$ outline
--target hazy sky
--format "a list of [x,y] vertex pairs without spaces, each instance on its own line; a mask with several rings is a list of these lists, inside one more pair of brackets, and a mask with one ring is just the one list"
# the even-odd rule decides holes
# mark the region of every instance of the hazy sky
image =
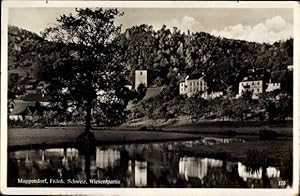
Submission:
[[[171,29],[174,25],[182,31],[187,31],[188,29],[193,32],[198,31],[202,31],[210,33],[217,36],[252,41],[263,42],[267,42],[271,43],[282,39],[286,39],[293,36],[293,10],[285,8],[281,9],[271,8],[269,9],[261,8],[179,8],[126,8],[120,10],[124,11],[124,15],[116,20],[117,23],[123,25],[123,29],[136,25],[145,24],[153,25],[155,29],[160,29],[164,23]],[[62,14],[67,14],[74,11],[74,8],[10,8],[8,23],[38,33],[43,30],[48,26],[56,22],[56,17]]]

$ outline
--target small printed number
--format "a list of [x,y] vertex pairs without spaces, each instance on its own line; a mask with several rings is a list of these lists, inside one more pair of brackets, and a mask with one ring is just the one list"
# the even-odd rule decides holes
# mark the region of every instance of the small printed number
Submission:
[[285,186],[286,185],[286,181],[278,181],[278,185],[281,186]]

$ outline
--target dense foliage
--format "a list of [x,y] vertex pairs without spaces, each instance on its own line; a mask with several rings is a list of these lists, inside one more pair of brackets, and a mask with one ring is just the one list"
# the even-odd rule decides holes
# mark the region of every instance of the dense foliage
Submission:
[[[151,118],[171,118],[177,115],[186,114],[198,119],[211,116],[234,118],[244,120],[253,110],[257,114],[263,110],[273,114],[277,113],[286,116],[291,114],[290,103],[292,97],[270,98],[266,95],[262,97],[260,103],[246,98],[235,100],[228,98],[220,98],[208,101],[196,96],[189,98],[179,96],[178,86],[179,80],[192,73],[204,73],[210,91],[223,91],[229,97],[237,93],[239,81],[246,76],[249,68],[264,68],[272,72],[283,70],[292,63],[293,53],[293,38],[271,44],[250,42],[216,37],[204,32],[184,33],[176,27],[170,30],[165,25],[158,31],[154,30],[152,26],[144,24],[126,29],[121,34],[121,27],[114,26],[114,17],[123,15],[117,10],[106,11],[101,9],[95,12],[87,9],[78,11],[79,18],[63,15],[59,19],[60,26],[49,27],[44,37],[14,26],[9,26],[8,33],[9,98],[14,98],[16,94],[22,94],[28,78],[33,78],[51,83],[50,90],[53,100],[60,103],[58,108],[65,108],[70,107],[70,99],[77,107],[75,113],[69,114],[73,119],[86,113],[85,109],[79,109],[79,106],[90,107],[94,108],[93,117],[97,122],[104,122],[108,124],[120,123],[128,114],[125,108],[129,100],[135,98],[140,101],[139,107],[135,107],[131,117],[147,116]],[[148,69],[148,86],[165,86],[161,94],[148,100],[142,100],[146,92],[142,86],[134,92],[122,87],[126,84],[134,84],[134,73],[136,69]],[[283,86],[284,90],[292,94],[292,74]],[[105,96],[110,98],[98,100],[99,92],[106,92]],[[262,115],[262,119],[266,118],[271,119],[282,117]],[[112,105],[108,100],[116,100]],[[96,23],[89,23],[90,19]]]

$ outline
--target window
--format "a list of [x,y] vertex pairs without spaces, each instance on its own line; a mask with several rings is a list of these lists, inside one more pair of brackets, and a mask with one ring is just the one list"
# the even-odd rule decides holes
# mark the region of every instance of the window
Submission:
[[257,93],[258,92],[261,90],[257,89]]
[[254,85],[254,82],[252,82],[252,85]]
[[140,72],[140,75],[142,75],[142,72]]
[[260,83],[261,82],[257,82],[258,86]]

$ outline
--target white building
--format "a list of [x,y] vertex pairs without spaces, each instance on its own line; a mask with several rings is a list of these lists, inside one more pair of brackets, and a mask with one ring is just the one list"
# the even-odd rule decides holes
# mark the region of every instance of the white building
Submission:
[[252,98],[258,98],[258,95],[262,93],[263,93],[263,80],[249,80],[246,76],[239,84],[239,90],[238,97],[240,97],[246,92],[252,92]]
[[137,89],[137,88],[140,84],[144,84],[146,88],[147,86],[147,70],[135,70],[135,89]]
[[278,89],[279,91],[281,88],[281,83],[277,82],[269,82],[268,84],[267,82],[267,87],[266,92],[270,92]]
[[202,92],[202,98],[206,99],[208,98],[207,89],[208,89],[207,84],[204,80],[203,76],[199,77],[191,77],[187,76],[184,81],[180,82],[179,87],[179,94],[181,95],[185,95],[185,94],[189,97],[190,97],[198,92]]
[[219,97],[223,97],[224,93],[223,95],[223,92],[219,91],[214,91],[209,94],[208,95],[209,100],[210,99],[214,99]]

